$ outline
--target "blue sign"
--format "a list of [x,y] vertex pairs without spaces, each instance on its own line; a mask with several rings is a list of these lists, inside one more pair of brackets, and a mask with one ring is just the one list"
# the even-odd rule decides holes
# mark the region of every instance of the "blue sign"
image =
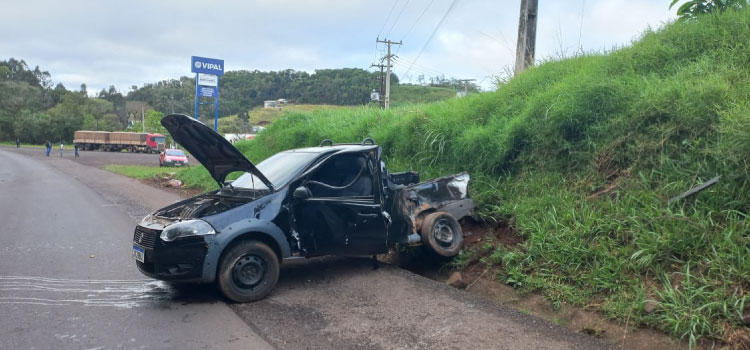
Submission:
[[191,72],[196,73],[200,73],[211,74],[219,76],[223,76],[224,72],[224,61],[219,59],[206,58],[202,57],[192,56],[191,59]]
[[195,118],[198,119],[200,102],[201,97],[208,97],[213,99],[214,109],[214,131],[218,130],[219,91],[219,76],[223,76],[224,72],[224,60],[191,56],[191,70],[195,75],[196,90],[195,91]]
[[216,97],[217,93],[217,87],[212,87],[200,86],[199,89],[199,96],[202,97]]

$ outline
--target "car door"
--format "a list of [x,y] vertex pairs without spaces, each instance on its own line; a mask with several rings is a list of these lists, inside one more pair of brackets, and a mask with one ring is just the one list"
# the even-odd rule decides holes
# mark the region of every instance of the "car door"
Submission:
[[[336,154],[327,160],[305,181],[300,182],[300,186],[308,187],[312,196],[300,199],[293,199],[293,213],[295,228],[300,234],[304,248],[309,255],[369,255],[387,252],[387,221],[384,215],[379,193],[377,171],[373,164],[378,164],[376,159],[378,152]],[[338,164],[347,164],[356,158],[365,159],[364,166],[352,161],[349,169],[337,169]],[[358,171],[357,167],[363,169],[360,178],[352,177],[350,173]],[[349,183],[353,185],[343,189],[338,188]],[[325,185],[330,185],[338,189],[325,188]],[[362,180],[362,176],[368,177]]]

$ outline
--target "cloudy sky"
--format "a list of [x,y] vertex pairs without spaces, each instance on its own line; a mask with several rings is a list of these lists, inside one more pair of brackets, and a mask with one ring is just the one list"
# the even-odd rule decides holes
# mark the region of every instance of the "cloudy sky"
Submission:
[[[402,78],[417,80],[418,75],[477,79],[486,88],[491,88],[491,76],[506,72],[513,65],[520,0],[457,0],[451,9],[452,0],[331,0],[157,1],[4,0],[0,17],[0,59],[17,58],[51,73],[54,81],[76,90],[84,82],[91,92],[113,85],[125,94],[132,86],[190,74],[190,55],[225,59],[225,70],[277,70],[289,68],[308,71],[325,68],[357,67],[366,69],[382,55],[383,45],[376,45],[376,37],[402,40],[394,70]],[[648,27],[656,28],[674,18],[674,10],[668,9],[669,0],[540,0],[537,35],[537,60],[573,55],[581,48],[585,51],[601,51],[628,44]]]

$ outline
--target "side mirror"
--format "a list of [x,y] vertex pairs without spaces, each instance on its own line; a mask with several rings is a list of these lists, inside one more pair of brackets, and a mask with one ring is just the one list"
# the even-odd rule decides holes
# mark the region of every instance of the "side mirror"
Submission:
[[309,189],[304,186],[299,186],[294,190],[293,194],[293,198],[296,199],[301,200],[306,199],[312,197],[312,194]]

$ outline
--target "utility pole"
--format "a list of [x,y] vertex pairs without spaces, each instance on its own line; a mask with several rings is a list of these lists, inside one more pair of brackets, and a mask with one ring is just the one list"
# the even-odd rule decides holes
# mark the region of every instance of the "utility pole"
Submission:
[[145,133],[145,117],[143,103],[142,106],[142,132]]
[[387,63],[386,64],[385,89],[384,108],[388,111],[390,104],[390,78],[392,65],[391,64],[391,58],[395,55],[392,55],[391,50],[391,46],[395,44],[396,45],[402,45],[402,41],[396,42],[386,39],[384,40],[376,39],[376,43],[385,43],[387,46],[387,54],[385,57]]
[[537,20],[538,0],[521,0],[517,47],[514,75],[518,75],[526,69],[534,64],[535,46]]
[[477,79],[460,79],[456,81],[460,83],[463,82],[464,86],[464,89],[463,94],[458,94],[459,97],[463,97],[467,96],[468,92],[468,82],[474,81]]
[[380,97],[378,103],[380,104],[381,108],[384,107],[384,98],[381,97],[384,96],[384,85],[385,87],[384,71],[385,65],[382,64],[382,59],[380,64],[376,64],[372,63],[370,67],[376,67],[380,68],[380,76],[379,80],[380,84],[379,95]]

